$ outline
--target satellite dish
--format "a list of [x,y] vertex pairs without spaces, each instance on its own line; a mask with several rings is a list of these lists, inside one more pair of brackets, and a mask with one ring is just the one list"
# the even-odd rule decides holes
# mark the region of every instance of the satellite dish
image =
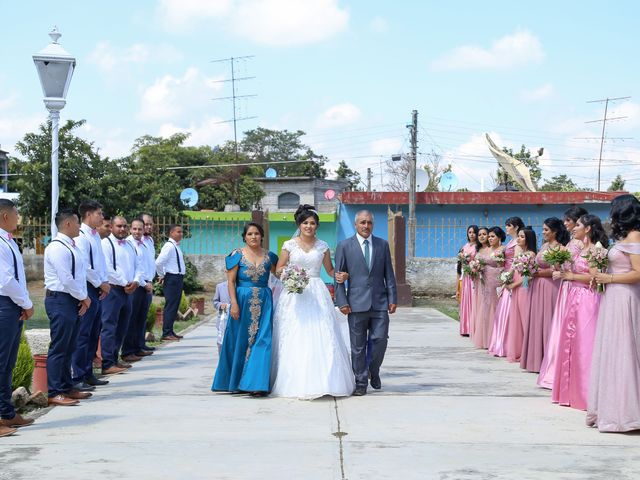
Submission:
[[180,199],[183,204],[188,207],[192,207],[196,205],[199,197],[198,193],[195,189],[191,188],[187,188],[182,191],[180,195]]
[[425,191],[425,190],[429,184],[429,177],[426,171],[422,169],[418,169],[417,171],[416,169],[416,190],[417,192],[421,192]]
[[277,172],[273,167],[272,169],[271,167],[266,170],[265,175],[266,178],[276,178],[277,176]]
[[325,190],[324,197],[327,200],[331,200],[335,198],[336,194],[336,193],[334,190],[330,189],[326,191]]
[[451,171],[450,171],[443,174],[440,179],[439,186],[441,191],[448,191],[448,192],[456,190],[458,183],[458,179],[456,175]]

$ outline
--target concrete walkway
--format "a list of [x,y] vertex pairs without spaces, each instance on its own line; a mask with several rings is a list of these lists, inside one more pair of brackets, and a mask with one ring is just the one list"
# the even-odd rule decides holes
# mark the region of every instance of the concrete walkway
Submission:
[[382,371],[383,391],[357,398],[305,401],[213,394],[209,389],[216,361],[214,324],[209,322],[189,333],[182,342],[166,346],[125,374],[110,378],[112,382],[78,407],[56,407],[13,437],[0,439],[0,479],[175,479],[510,479],[636,479],[640,470],[640,435],[601,434],[584,426],[584,413],[550,404],[548,392],[535,387],[535,376],[521,371],[517,366],[474,349],[468,340],[457,336],[458,324],[433,309],[402,309],[392,319],[390,346]]

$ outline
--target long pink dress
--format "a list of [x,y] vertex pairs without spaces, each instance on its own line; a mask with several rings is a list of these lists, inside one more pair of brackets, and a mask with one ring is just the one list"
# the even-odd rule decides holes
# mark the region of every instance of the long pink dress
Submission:
[[[535,277],[531,286],[530,310],[527,325],[524,335],[522,355],[520,361],[521,368],[531,372],[539,372],[544,356],[544,347],[547,342],[552,322],[553,313],[559,290],[559,282],[555,281],[550,277]],[[540,269],[549,269],[550,265],[543,260],[543,256],[549,245],[545,243],[536,258]]]
[[[584,283],[575,281],[571,283],[567,299],[567,305],[562,325],[559,347],[556,360],[556,371],[552,391],[552,402],[586,411],[589,385],[592,355],[599,308],[600,296],[596,291]],[[589,266],[587,261],[579,253],[573,260],[573,272],[580,274],[589,274]]]
[[[460,304],[459,310],[460,328],[460,335],[470,335],[471,316],[473,315],[473,279],[463,272]],[[463,253],[470,255],[471,259],[475,258],[476,252],[476,248],[475,244],[466,243],[462,249]]]
[[483,274],[483,281],[479,282],[475,315],[475,328],[472,334],[472,340],[475,346],[479,348],[488,349],[490,342],[496,305],[498,301],[498,297],[496,293],[496,289],[500,284],[498,278],[503,269],[488,255],[478,254],[485,263]]
[[[501,293],[496,307],[493,322],[493,326],[490,344],[488,351],[491,355],[502,357],[506,356],[505,341],[506,343],[507,328],[511,302],[511,293],[508,289],[504,288]],[[516,240],[514,239],[506,244],[504,253],[505,253],[504,271],[510,270],[514,259],[515,253]]]
[[[611,283],[607,285],[601,301],[593,353],[587,420],[589,426],[595,425],[601,432],[623,432],[640,429],[640,283],[628,284]],[[640,243],[618,243],[609,250],[609,273],[616,274],[626,273],[632,270],[628,254],[640,255]]]
[[[506,356],[508,361],[513,362],[519,361],[521,356],[525,324],[528,318],[530,306],[529,300],[530,296],[530,286],[526,287],[522,284],[511,291],[511,303],[508,321],[506,340]],[[514,282],[520,281],[522,278],[519,272],[514,272]]]
[[[544,355],[537,381],[538,386],[548,389],[552,389],[555,375],[556,359],[560,341],[562,322],[567,306],[567,298],[571,283],[568,281],[561,281],[554,308],[548,338],[545,344]],[[580,254],[583,247],[582,242],[573,238],[566,246],[571,253],[573,257]]]

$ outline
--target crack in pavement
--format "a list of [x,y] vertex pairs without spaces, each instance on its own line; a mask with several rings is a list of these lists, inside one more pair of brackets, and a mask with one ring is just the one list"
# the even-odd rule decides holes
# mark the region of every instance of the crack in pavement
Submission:
[[341,425],[337,400],[334,396],[334,406],[336,418],[337,426],[337,431],[331,434],[337,438],[338,438],[339,444],[339,456],[340,460],[341,480],[347,480],[345,473],[344,459],[343,437],[349,434],[341,430]]

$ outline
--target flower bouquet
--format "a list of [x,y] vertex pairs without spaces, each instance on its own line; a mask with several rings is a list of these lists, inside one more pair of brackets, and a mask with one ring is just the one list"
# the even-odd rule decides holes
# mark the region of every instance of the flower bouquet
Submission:
[[505,259],[505,254],[503,249],[498,249],[491,254],[491,258],[496,262],[499,267],[501,267],[504,265],[506,258]]
[[572,256],[570,252],[565,248],[559,246],[557,247],[549,248],[544,252],[543,257],[544,261],[553,267],[558,270],[562,270],[564,265],[572,261]]
[[461,263],[463,267],[464,268],[472,259],[472,255],[468,253],[462,251],[458,253],[457,257],[458,259]]
[[478,258],[470,260],[467,264],[463,265],[463,270],[470,278],[483,280],[482,274],[485,263],[484,261]]
[[500,286],[496,288],[496,292],[499,297],[506,286],[513,282],[513,272],[511,271],[505,271],[500,274],[498,278],[500,283]]
[[[582,257],[586,259],[590,267],[596,269],[600,272],[606,272],[608,265],[608,249],[604,247],[599,241],[594,246],[589,249],[584,256]],[[597,284],[597,293],[604,293],[605,289],[605,284]]]
[[288,264],[283,270],[281,276],[281,280],[284,287],[289,293],[296,293],[301,294],[309,283],[309,277],[305,269],[295,264]]
[[515,257],[513,267],[515,271],[519,272],[522,277],[523,281],[522,286],[527,289],[529,281],[538,270],[538,266],[533,255],[529,255],[525,253],[523,253]]

